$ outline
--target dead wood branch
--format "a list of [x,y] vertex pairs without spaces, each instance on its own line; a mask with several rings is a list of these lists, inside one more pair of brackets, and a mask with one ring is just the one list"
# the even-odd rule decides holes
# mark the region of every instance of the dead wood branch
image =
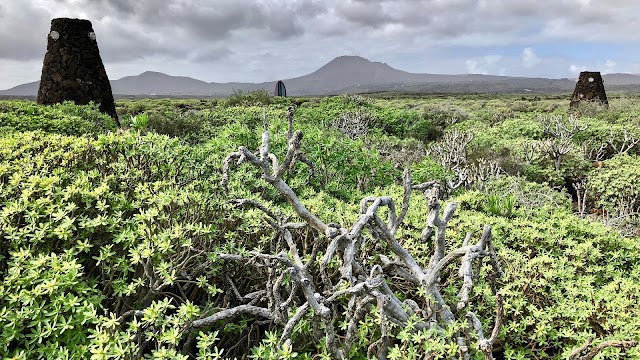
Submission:
[[611,340],[605,341],[595,346],[589,351],[583,355],[583,353],[587,350],[594,340],[591,336],[583,345],[576,349],[571,352],[569,359],[572,360],[591,360],[604,349],[610,347],[615,347],[624,349],[628,349],[637,346],[638,342],[637,341],[615,340]]
[[619,141],[611,129],[607,143],[609,144],[616,154],[622,154],[626,153],[632,149],[640,143],[640,138],[630,133],[625,129],[623,132],[623,136]]
[[562,139],[571,139],[579,132],[586,130],[589,126],[586,124],[580,124],[578,117],[572,114],[571,113],[565,121],[562,115],[540,115],[538,119],[542,124],[543,128],[543,132],[555,138]]
[[[279,212],[272,211],[255,201],[239,199],[230,201],[239,206],[252,206],[262,211],[276,234],[274,247],[276,255],[252,251],[245,255],[221,254],[217,257],[226,262],[245,262],[264,274],[264,283],[252,291],[261,291],[261,299],[250,306],[243,305],[220,312],[201,320],[193,321],[195,325],[210,324],[221,318],[229,318],[240,313],[252,314],[270,320],[284,329],[279,344],[291,344],[292,329],[312,310],[313,334],[324,336],[329,352],[336,358],[343,358],[350,350],[356,335],[359,321],[377,305],[380,337],[372,342],[368,350],[370,356],[384,357],[389,343],[388,322],[405,327],[410,317],[417,314],[425,317],[415,325],[416,329],[433,328],[438,330],[455,321],[456,317],[440,292],[440,277],[456,259],[463,259],[458,272],[463,282],[458,298],[457,309],[469,308],[470,295],[484,257],[489,257],[494,274],[489,279],[495,292],[495,282],[502,274],[491,239],[491,228],[486,225],[478,242],[474,245],[469,245],[472,235],[468,235],[464,245],[446,254],[446,229],[458,206],[457,202],[447,203],[441,214],[441,192],[439,183],[431,182],[413,185],[408,170],[404,174],[404,193],[401,207],[397,207],[393,198],[388,196],[366,197],[361,201],[359,218],[349,227],[332,223],[326,223],[309,211],[282,178],[283,173],[301,159],[300,143],[303,133],[297,131],[289,137],[287,154],[281,164],[269,150],[269,133],[263,133],[262,144],[257,156],[243,146],[226,158],[223,167],[222,185],[226,188],[232,164],[248,163],[262,171],[261,177],[275,188],[287,201],[295,213],[305,223],[293,223]],[[407,214],[412,189],[424,193],[427,204],[426,224],[421,236],[422,241],[432,241],[434,251],[427,267],[423,268],[412,254],[395,237]],[[328,244],[319,263],[313,257],[305,265],[303,258],[307,256],[291,230],[309,226],[323,236]],[[426,288],[430,300],[420,304],[413,299],[401,300],[388,283],[390,276],[386,271],[390,271],[402,280]],[[483,346],[480,350],[489,353],[497,338],[502,319],[502,303],[498,295],[496,324],[490,338],[486,339],[479,333]],[[472,139],[471,135],[454,132],[450,140],[462,144],[462,153]],[[459,165],[466,162],[460,155],[450,156],[440,147],[441,156]],[[346,329],[336,329],[334,323],[346,313]],[[389,249],[394,260],[385,254],[374,255],[372,249]],[[468,334],[455,334],[452,342],[468,341]],[[249,297],[235,290],[237,298],[242,299]],[[284,277],[290,277],[290,286],[284,286]],[[381,218],[382,208],[386,208],[386,221]]]

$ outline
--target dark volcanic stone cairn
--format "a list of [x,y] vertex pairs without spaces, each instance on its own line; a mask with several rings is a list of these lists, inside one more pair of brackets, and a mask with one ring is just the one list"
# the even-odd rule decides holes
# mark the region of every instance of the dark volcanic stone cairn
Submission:
[[100,56],[95,34],[90,21],[80,19],[58,18],[51,21],[51,30],[47,37],[47,51],[45,55],[37,101],[40,104],[53,104],[65,101],[73,101],[77,104],[87,104],[91,101],[99,104],[99,109],[112,117],[117,121],[117,115],[110,83]]
[[608,106],[608,102],[602,78],[600,72],[586,72],[581,72],[570,102],[570,107],[575,107],[582,101],[596,101]]

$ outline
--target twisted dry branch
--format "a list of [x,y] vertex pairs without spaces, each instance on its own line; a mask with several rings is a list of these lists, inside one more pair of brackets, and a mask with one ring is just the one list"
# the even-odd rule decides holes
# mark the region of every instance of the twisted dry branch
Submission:
[[[287,201],[297,216],[309,227],[326,237],[328,244],[321,262],[315,266],[313,257],[306,265],[291,230],[301,228],[304,224],[288,222],[289,218],[268,209],[257,202],[242,199],[231,201],[240,206],[253,206],[265,213],[276,234],[278,255],[251,252],[247,255],[219,254],[219,260],[236,262],[240,261],[268,271],[263,295],[265,307],[241,305],[193,322],[192,326],[212,323],[212,319],[228,318],[242,313],[256,315],[282,325],[284,329],[279,344],[290,344],[293,328],[312,310],[313,329],[324,329],[324,336],[328,349],[334,358],[343,358],[349,353],[360,321],[377,304],[381,335],[369,348],[369,356],[385,357],[388,342],[388,322],[406,327],[410,317],[417,314],[427,318],[415,325],[416,329],[433,328],[437,330],[456,320],[456,316],[440,294],[440,276],[455,259],[463,259],[458,275],[464,280],[456,308],[460,310],[469,306],[471,290],[478,274],[473,272],[473,264],[481,265],[481,260],[488,256],[495,273],[489,280],[494,283],[502,274],[491,239],[491,228],[486,225],[479,241],[474,245],[469,245],[471,234],[462,247],[446,253],[446,229],[458,206],[456,202],[447,204],[441,216],[440,194],[439,185],[435,182],[413,185],[408,170],[404,174],[404,196],[399,210],[390,196],[366,197],[361,201],[359,218],[350,228],[331,223],[327,224],[306,208],[294,192],[282,179],[283,174],[298,160],[304,159],[300,148],[302,133],[298,130],[289,137],[287,154],[281,164],[269,150],[269,133],[263,133],[262,144],[257,156],[243,146],[226,158],[223,165],[222,186],[227,189],[231,164],[249,163],[262,171],[261,177],[275,188]],[[424,242],[433,241],[434,252],[428,265],[425,269],[398,240],[396,234],[406,217],[412,191],[424,192],[427,203],[427,219],[421,238]],[[427,290],[429,300],[421,308],[416,301],[409,299],[401,301],[388,284],[389,276],[385,271],[393,271],[395,276]],[[481,327],[473,326],[482,342],[479,350],[490,356],[493,344],[497,338],[502,319],[501,299],[498,295],[496,323],[490,339],[483,339]],[[348,298],[346,332],[336,334],[335,320],[345,312],[343,298]],[[394,260],[381,253],[377,263],[366,250],[381,245],[386,246],[393,254]],[[336,256],[339,264],[339,276],[329,274],[328,270]],[[470,344],[471,337],[461,332],[453,340],[463,344]],[[282,280],[285,274],[290,275],[292,285],[284,286]],[[387,221],[383,220],[379,214],[383,207],[387,208]],[[475,323],[480,323],[472,312],[468,312]]]
[[583,355],[583,353],[587,350],[594,340],[591,336],[583,345],[576,349],[572,351],[569,357],[570,360],[591,360],[604,349],[610,347],[615,347],[624,349],[628,349],[634,347],[638,345],[638,341],[611,340],[605,341],[595,346],[589,351]]

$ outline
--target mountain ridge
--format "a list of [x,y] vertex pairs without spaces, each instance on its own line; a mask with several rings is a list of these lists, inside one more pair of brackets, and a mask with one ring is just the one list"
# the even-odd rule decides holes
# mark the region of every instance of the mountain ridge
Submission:
[[[347,91],[360,92],[400,91],[409,92],[472,92],[495,93],[513,92],[517,93],[532,92],[564,92],[573,90],[576,82],[566,78],[560,79],[517,77],[477,74],[446,74],[412,73],[397,69],[385,63],[372,61],[359,56],[338,56],[309,74],[282,80],[286,84],[288,94],[293,96],[306,95],[330,95]],[[185,76],[175,76],[155,71],[146,71],[138,75],[127,76],[111,81],[113,95],[221,96],[228,96],[237,91],[249,91],[261,89],[272,91],[274,85],[277,80],[259,83],[229,82],[225,83],[209,82]],[[613,73],[603,75],[606,87],[637,89],[640,85],[640,74]],[[4,96],[37,96],[39,81],[19,85],[0,92]]]

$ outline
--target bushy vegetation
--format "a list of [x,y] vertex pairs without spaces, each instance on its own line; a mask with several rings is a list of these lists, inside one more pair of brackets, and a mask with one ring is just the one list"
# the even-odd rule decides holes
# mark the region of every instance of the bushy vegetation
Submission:
[[[116,131],[113,121],[90,106],[60,105],[45,107],[22,101],[0,102],[0,355],[4,358],[114,358],[213,359],[217,358],[302,359],[335,357],[334,344],[349,358],[366,358],[376,353],[394,359],[485,357],[477,347],[483,339],[464,316],[469,310],[476,315],[487,340],[491,335],[501,294],[502,324],[492,345],[494,356],[508,359],[581,358],[571,352],[588,343],[582,355],[604,343],[599,359],[640,358],[640,318],[637,314],[640,292],[640,234],[638,224],[640,177],[640,110],[634,97],[611,97],[609,109],[588,104],[569,114],[568,100],[554,97],[526,100],[513,96],[424,97],[376,99],[353,94],[326,98],[274,98],[258,93],[238,94],[227,100],[142,100],[118,102],[123,128]],[[358,312],[350,299],[366,300],[367,290],[346,291],[358,283],[358,266],[373,270],[363,278],[379,287],[379,276],[404,308],[435,309],[433,293],[402,276],[409,268],[383,234],[384,227],[369,223],[362,230],[351,282],[344,280],[347,247],[322,265],[333,239],[308,222],[259,167],[228,162],[223,174],[226,155],[245,151],[261,156],[266,130],[270,153],[286,166],[279,175],[310,213],[332,229],[349,229],[361,219],[360,199],[390,196],[399,210],[406,201],[407,211],[392,235],[426,273],[435,250],[431,235],[423,238],[427,214],[437,217],[440,204],[456,202],[458,208],[446,227],[446,254],[464,246],[467,231],[479,239],[485,225],[491,226],[492,244],[504,276],[496,280],[491,260],[476,266],[467,304],[458,311],[459,291],[467,285],[455,261],[441,270],[437,290],[457,320],[448,323],[426,311],[415,311],[406,320],[394,322],[374,295]],[[295,272],[299,259],[323,303],[331,304],[332,318],[320,321]],[[428,182],[440,190],[434,198],[406,197],[405,167],[416,184]],[[292,148],[293,129],[302,132],[294,161],[285,162]],[[326,321],[333,325],[336,339],[330,339]],[[379,209],[381,219],[395,210]],[[436,320],[438,327],[423,326]]]
[[108,130],[114,130],[117,126],[113,119],[99,111],[97,105],[77,106],[70,102],[55,105],[48,107],[39,106],[30,101],[2,101],[0,105],[0,132],[40,130],[47,132],[69,135],[95,134]]

